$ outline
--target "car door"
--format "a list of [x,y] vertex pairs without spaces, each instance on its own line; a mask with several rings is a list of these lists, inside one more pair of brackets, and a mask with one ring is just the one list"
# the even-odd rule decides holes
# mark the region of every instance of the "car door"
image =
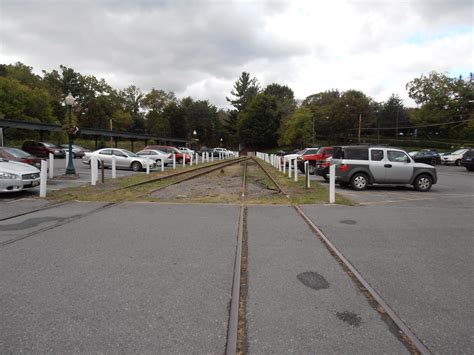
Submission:
[[384,166],[387,168],[385,177],[385,181],[388,183],[406,184],[409,183],[413,174],[413,164],[410,159],[406,153],[402,151],[386,149],[386,158]]
[[386,179],[386,172],[387,168],[384,154],[384,150],[379,148],[374,148],[369,150],[369,157],[370,161],[369,165],[369,169],[374,179],[374,183],[384,183]]
[[111,160],[112,150],[110,149],[105,149],[101,151],[100,151],[98,155],[98,159],[104,164],[104,168],[106,166],[111,166]]
[[128,156],[124,153],[118,150],[114,149],[113,151],[113,155],[115,155],[116,159],[116,163],[117,167],[127,168],[130,167],[130,162]]

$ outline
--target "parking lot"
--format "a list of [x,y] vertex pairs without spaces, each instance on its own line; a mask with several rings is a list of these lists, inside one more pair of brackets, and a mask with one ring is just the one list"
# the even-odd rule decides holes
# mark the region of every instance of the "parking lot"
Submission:
[[[126,339],[129,349],[142,350],[219,352],[223,350],[235,231],[238,209],[231,205],[177,205],[134,203],[118,206],[50,230],[46,228],[79,213],[97,208],[97,203],[76,202],[0,223],[0,241],[30,233],[38,234],[6,248],[0,265],[9,274],[2,280],[4,293],[3,316],[4,350],[47,351],[113,351],[126,345],[116,339]],[[356,206],[330,205],[306,205],[302,209],[428,347],[435,353],[471,353],[474,346],[470,332],[473,326],[472,275],[472,238],[474,207],[473,174],[462,167],[437,165],[438,182],[430,192],[418,192],[409,186],[370,187],[362,192],[337,186],[336,190],[356,202]],[[405,349],[389,336],[379,318],[358,295],[341,270],[289,206],[251,206],[249,214],[250,251],[249,256],[249,347],[256,352],[286,350],[296,352],[307,352],[311,350],[348,352],[356,341],[358,350],[402,353]],[[7,217],[45,205],[50,202],[36,198],[38,188],[34,191],[0,196],[0,217]],[[316,272],[328,279],[331,289],[317,293],[302,288],[295,276],[306,272]],[[53,189],[90,182],[90,168],[76,159],[75,164],[80,180],[53,179],[48,185]],[[362,324],[353,328],[334,319],[335,313],[357,314]],[[65,160],[55,160],[55,176],[63,175],[65,168]],[[118,177],[135,173],[131,171],[117,170]],[[312,178],[325,184],[320,177]]]

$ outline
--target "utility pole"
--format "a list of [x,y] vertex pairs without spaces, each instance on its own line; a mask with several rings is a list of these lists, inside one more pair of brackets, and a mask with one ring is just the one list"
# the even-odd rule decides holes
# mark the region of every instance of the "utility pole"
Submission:
[[312,121],[313,126],[312,133],[312,143],[314,147],[315,141],[315,114],[313,114]]
[[[110,130],[112,133],[113,129],[113,123],[112,119],[109,120],[110,124]],[[113,138],[111,135],[110,140],[110,146],[113,147]]]
[[361,124],[362,120],[361,118],[361,114],[359,114],[359,120],[358,135],[358,143],[362,142],[361,141]]
[[396,138],[398,141],[398,130],[399,114],[399,109],[397,106],[396,122]]

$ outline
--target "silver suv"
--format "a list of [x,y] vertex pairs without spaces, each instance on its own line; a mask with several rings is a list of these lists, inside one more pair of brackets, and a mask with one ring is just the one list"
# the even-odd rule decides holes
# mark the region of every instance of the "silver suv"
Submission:
[[346,146],[342,147],[334,147],[333,160],[336,165],[336,181],[343,185],[349,185],[356,190],[365,190],[369,184],[408,184],[413,185],[416,190],[424,192],[429,191],[432,185],[437,183],[437,173],[435,168],[426,164],[414,162],[412,158],[403,150],[391,147],[369,146]]

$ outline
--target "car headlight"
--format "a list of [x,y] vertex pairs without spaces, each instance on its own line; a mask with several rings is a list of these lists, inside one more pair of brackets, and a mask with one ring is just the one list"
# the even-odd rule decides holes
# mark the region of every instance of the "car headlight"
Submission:
[[11,173],[4,172],[0,172],[0,179],[19,179],[19,175]]

